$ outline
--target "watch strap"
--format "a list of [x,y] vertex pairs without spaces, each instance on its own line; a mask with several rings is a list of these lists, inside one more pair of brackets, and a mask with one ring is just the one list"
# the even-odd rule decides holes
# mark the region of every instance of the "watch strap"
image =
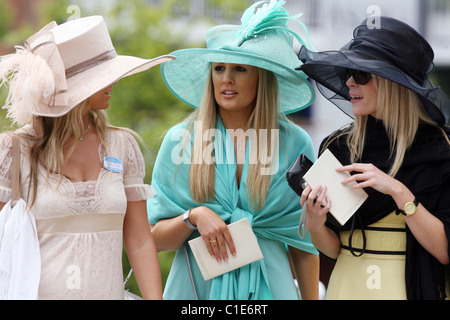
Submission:
[[183,221],[187,227],[191,229],[192,230],[197,230],[197,227],[192,224],[189,219],[190,214],[192,209],[190,209],[186,211],[183,215]]

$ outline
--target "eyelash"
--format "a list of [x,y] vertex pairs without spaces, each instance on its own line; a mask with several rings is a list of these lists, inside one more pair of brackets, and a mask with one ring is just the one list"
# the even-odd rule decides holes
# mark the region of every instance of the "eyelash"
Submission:
[[[217,72],[221,72],[225,70],[225,67],[220,65],[219,65],[214,68],[214,70]],[[247,70],[244,67],[240,66],[235,66],[234,69],[235,70],[239,72],[244,72]]]

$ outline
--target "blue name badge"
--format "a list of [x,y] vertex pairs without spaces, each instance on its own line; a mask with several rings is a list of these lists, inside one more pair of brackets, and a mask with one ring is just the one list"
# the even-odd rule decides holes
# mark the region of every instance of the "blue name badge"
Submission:
[[109,156],[105,157],[104,158],[104,167],[108,170],[115,173],[121,172],[123,169],[121,160],[115,157]]

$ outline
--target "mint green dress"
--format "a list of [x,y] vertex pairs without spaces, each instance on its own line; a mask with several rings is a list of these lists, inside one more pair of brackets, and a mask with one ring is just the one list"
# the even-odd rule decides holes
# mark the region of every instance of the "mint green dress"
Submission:
[[[250,149],[248,146],[239,189],[235,178],[236,168],[234,149],[231,138],[219,118],[214,143],[215,167],[216,171],[215,184],[215,198],[211,201],[200,204],[195,202],[190,195],[188,180],[191,155],[188,149],[179,159],[179,152],[182,146],[182,137],[186,130],[186,123],[182,123],[170,129],[163,141],[153,170],[152,185],[157,194],[147,202],[148,216],[150,224],[156,224],[159,220],[179,216],[187,210],[202,205],[206,206],[218,214],[228,224],[244,218],[248,218],[265,258],[207,281],[204,280],[187,242],[184,247],[177,250],[164,290],[164,299],[239,300],[284,299],[298,299],[299,295],[293,279],[287,252],[287,245],[314,254],[318,254],[311,241],[308,233],[303,240],[298,236],[298,228],[301,211],[299,198],[288,185],[286,178],[286,171],[300,153],[305,153],[310,159],[314,159],[314,148],[310,137],[303,129],[284,119],[280,121],[279,165],[273,167],[272,182],[263,208],[255,211],[249,203],[246,183]],[[188,240],[200,236],[196,230]],[[187,260],[192,272],[193,286],[191,282]]]

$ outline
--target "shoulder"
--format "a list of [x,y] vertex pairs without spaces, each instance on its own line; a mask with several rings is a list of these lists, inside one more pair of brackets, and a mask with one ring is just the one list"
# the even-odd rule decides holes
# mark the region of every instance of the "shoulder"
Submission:
[[10,132],[0,133],[0,166],[2,167],[9,161],[8,159],[12,158],[12,133]]
[[349,125],[343,128],[337,130],[333,132],[329,135],[324,138],[321,143],[319,147],[319,154],[323,153],[324,150],[328,148],[341,150],[342,149],[348,149],[347,143],[347,139],[348,133],[350,130],[352,126],[352,124]]
[[302,128],[298,125],[291,121],[286,119],[280,119],[280,139],[283,147],[280,151],[284,150],[288,151],[288,159],[292,160],[296,158],[300,154],[306,154],[309,159],[315,159],[315,152],[312,140],[309,134]]
[[139,135],[131,129],[119,127],[108,127],[107,136],[107,142],[108,146],[114,149],[118,148],[125,149],[129,146],[133,147],[138,146],[138,143],[141,139]]
[[165,134],[162,143],[161,148],[162,148],[175,145],[180,143],[180,142],[184,141],[184,138],[190,138],[193,133],[189,128],[187,122],[183,122],[175,125],[168,130]]
[[291,137],[294,139],[301,139],[307,141],[311,140],[310,136],[305,129],[295,123],[294,122],[287,119],[281,119],[279,123],[280,125],[280,130],[282,134],[283,135],[287,137]]
[[177,140],[185,134],[192,134],[192,130],[189,129],[188,122],[183,122],[179,123],[170,128],[165,135],[165,139],[176,140]]
[[292,136],[292,138],[309,140],[311,139],[309,135],[303,128],[291,121],[287,119],[280,119],[280,129],[283,135],[290,136]]
[[128,139],[132,139],[135,140],[134,136],[138,136],[139,135],[132,130],[127,128],[110,126],[107,130],[107,135],[112,138],[118,140]]
[[114,127],[108,127],[106,145],[106,152],[109,156],[113,156],[118,157],[124,160],[128,161],[135,158],[139,159],[143,156],[138,142],[141,138],[133,131],[126,128]]
[[286,147],[294,149],[303,148],[306,146],[312,146],[312,140],[310,136],[303,128],[291,121],[286,119],[280,119],[280,137],[282,141],[286,146]]
[[450,127],[448,126],[440,126],[426,125],[422,125],[424,126],[419,126],[418,135],[419,137],[423,137],[425,139],[434,140],[438,140],[447,141],[447,145],[450,138]]
[[13,133],[11,132],[5,132],[0,134],[0,148],[3,149],[10,149],[12,146],[12,137]]
[[450,137],[450,127],[446,126],[437,126],[433,125],[421,124],[419,126],[416,134],[415,143],[421,143],[423,144],[432,141],[436,142],[441,141],[442,143],[447,142],[446,144],[448,145],[448,141]]
[[[428,152],[438,153],[442,156],[450,154],[450,127],[446,126],[441,127],[430,125],[421,125],[416,133],[416,137],[413,144],[412,149],[417,148],[423,149],[425,153]],[[435,149],[432,152],[431,148]]]
[[30,124],[25,126],[20,128],[14,131],[9,131],[0,133],[0,150],[3,152],[11,150],[12,146],[13,136],[17,137],[20,144],[20,151],[24,151],[21,149],[30,147],[32,143],[32,138],[36,136]]

